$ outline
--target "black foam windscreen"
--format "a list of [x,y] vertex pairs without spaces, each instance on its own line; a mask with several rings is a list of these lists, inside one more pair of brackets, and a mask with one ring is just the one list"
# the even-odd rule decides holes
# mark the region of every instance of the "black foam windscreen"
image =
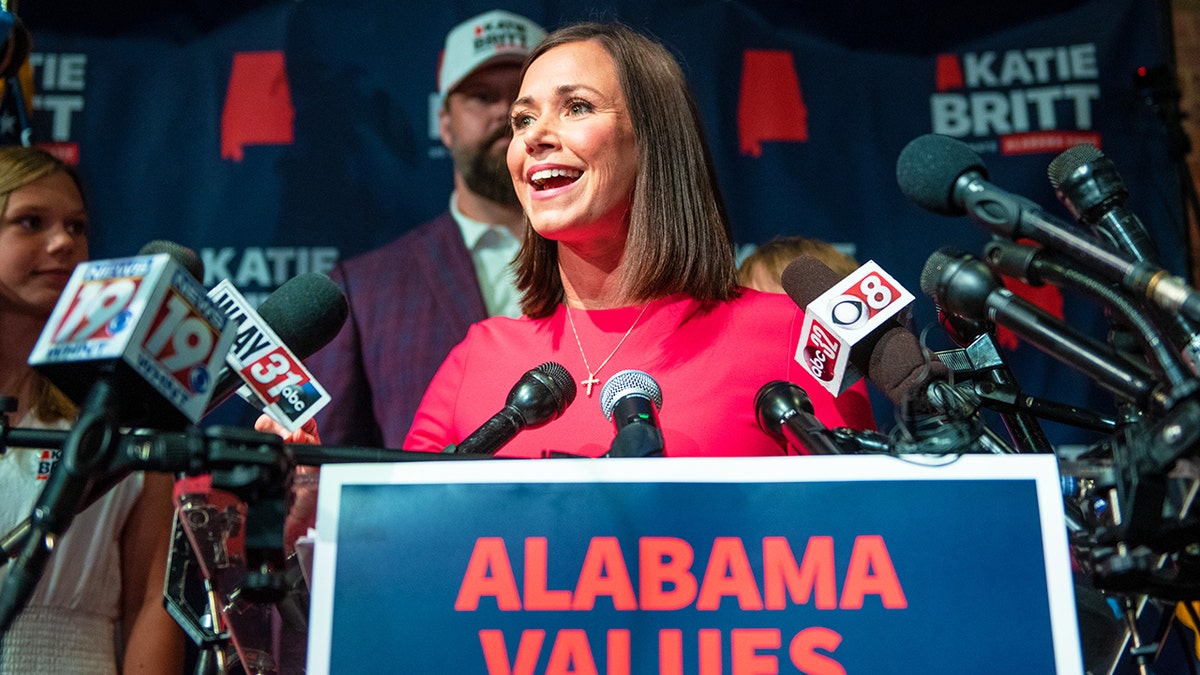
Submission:
[[348,315],[348,304],[340,288],[328,276],[317,273],[307,273],[293,277],[268,296],[257,309],[260,316],[275,332],[282,341],[301,359],[307,358],[330,342],[340,330]]
[[809,255],[800,255],[787,265],[781,275],[781,285],[790,298],[801,308],[806,308],[814,300],[828,290],[843,278],[823,262]]
[[985,180],[988,175],[981,158],[963,142],[948,136],[933,134],[926,134],[913,139],[902,150],[897,160],[896,175],[900,188],[908,199],[925,209],[938,214],[954,216],[965,215],[966,210],[953,199],[954,186],[958,178],[969,171],[975,171]]
[[205,272],[205,268],[202,260],[193,250],[178,243],[167,240],[154,240],[145,244],[139,251],[139,255],[146,255],[167,254],[178,264],[188,271],[196,280],[203,284]]

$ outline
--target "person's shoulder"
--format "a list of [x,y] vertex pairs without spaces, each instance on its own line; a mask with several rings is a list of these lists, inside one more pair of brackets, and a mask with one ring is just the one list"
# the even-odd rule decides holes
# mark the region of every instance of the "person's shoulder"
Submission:
[[734,302],[743,302],[749,304],[757,304],[764,305],[775,304],[781,306],[789,306],[794,307],[795,303],[788,294],[763,291],[747,287],[739,287],[739,296]]
[[453,237],[461,237],[458,227],[449,212],[445,212],[431,220],[416,226],[390,242],[348,258],[342,261],[341,266],[346,273],[354,274],[363,270],[398,268],[397,260],[416,255],[429,256],[435,248],[438,240],[454,241]]
[[774,330],[781,326],[787,325],[797,318],[799,309],[789,296],[785,294],[765,292],[741,287],[739,296],[729,302],[723,304],[729,320],[735,325],[742,326],[751,331]]
[[487,353],[521,353],[531,345],[545,341],[542,331],[546,330],[548,319],[531,319],[527,317],[513,318],[501,316],[494,316],[473,323],[469,328],[463,342],[469,345],[472,350],[482,350]]
[[545,324],[546,319],[534,319],[524,316],[517,318],[502,316],[493,316],[472,324],[469,330],[469,336],[473,336],[477,339],[499,340],[503,341],[515,338],[520,339],[537,331]]
[[787,294],[766,292],[745,287],[741,287],[739,296],[727,304],[732,311],[749,313],[768,312],[778,313],[783,312],[791,313],[798,308],[795,303]]

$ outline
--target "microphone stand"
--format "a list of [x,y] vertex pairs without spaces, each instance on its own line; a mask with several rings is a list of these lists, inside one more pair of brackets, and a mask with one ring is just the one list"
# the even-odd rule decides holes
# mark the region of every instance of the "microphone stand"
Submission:
[[[1139,363],[1149,363],[1166,383],[1165,400],[1155,401],[1161,408],[1168,408],[1176,401],[1193,393],[1197,389],[1196,373],[1187,366],[1182,356],[1172,351],[1176,341],[1187,341],[1195,336],[1176,335],[1174,331],[1159,325],[1155,317],[1143,311],[1126,295],[1092,274],[1061,263],[1051,251],[994,239],[985,245],[984,257],[989,267],[1033,285],[1051,284],[1075,289],[1097,300],[1108,311],[1120,317],[1117,323],[1132,330],[1142,343],[1145,353],[1136,355]],[[1109,342],[1120,353],[1130,353]]]
[[[985,332],[980,335],[965,349],[949,350],[937,353],[938,358],[957,376],[969,373],[982,373],[988,378],[985,382],[972,381],[972,389],[982,402],[992,403],[1000,414],[1018,453],[1054,453],[1053,447],[1038,422],[1029,414],[1033,401],[1032,397],[1022,397],[1018,387],[1007,368],[990,333]],[[1040,409],[1058,409],[1058,406],[1042,405]],[[1023,405],[1017,403],[1024,398]]]
[[[956,382],[969,387],[984,405],[1002,414],[1018,445],[1030,448],[1046,448],[1050,446],[1039,426],[1029,416],[1105,433],[1114,431],[1118,425],[1114,419],[1064,403],[1044,399],[1023,393],[1005,365],[991,334],[983,333],[967,348],[938,351],[936,355],[952,372]],[[1014,430],[1014,426],[1026,439],[1023,443]],[[1047,450],[1029,450],[1018,448],[1022,452]],[[976,379],[980,375],[986,376],[984,380]]]
[[0,590],[0,634],[6,633],[34,593],[57,540],[66,533],[78,510],[84,494],[90,489],[96,469],[106,464],[114,446],[118,431],[118,406],[116,396],[115,373],[110,369],[104,369],[96,382],[89,390],[78,419],[67,435],[62,447],[62,454],[31,513],[29,533],[21,544],[19,553]]
[[[1170,601],[1166,613],[1173,614],[1173,604],[1180,602],[1192,613],[1191,603],[1200,598],[1200,557],[1193,546],[1200,533],[1200,521],[1190,513],[1196,495],[1197,477],[1191,476],[1192,484],[1177,513],[1168,513],[1166,509],[1172,471],[1178,459],[1196,457],[1196,447],[1200,439],[1200,402],[1190,399],[1178,405],[1153,424],[1144,418],[1123,427],[1118,434],[1103,443],[1112,460],[1112,476],[1097,485],[1110,495],[1099,494],[1098,501],[1111,511],[1093,531],[1072,536],[1072,545],[1083,568],[1097,589],[1117,594],[1126,634],[1120,651],[1127,650],[1143,673],[1148,673],[1160,642],[1142,642],[1138,617],[1150,597]],[[1155,635],[1161,635],[1167,624],[1161,623]]]
[[123,456],[134,464],[134,469],[180,472],[196,475],[207,471],[211,478],[211,489],[184,489],[177,499],[179,519],[209,587],[208,620],[212,627],[206,634],[216,640],[226,633],[232,640],[244,670],[254,673],[274,673],[280,668],[274,657],[273,613],[285,610],[284,601],[291,598],[301,585],[292,583],[283,551],[288,477],[292,468],[299,465],[318,466],[331,463],[490,459],[481,455],[456,455],[367,448],[352,448],[284,443],[277,435],[232,427],[214,427],[207,430],[189,429],[185,434],[151,434],[128,437]]
[[[183,538],[193,549],[209,588],[207,617],[182,617],[178,607],[167,609],[201,647],[212,649],[220,667],[219,646],[232,639],[247,673],[276,673],[272,652],[271,613],[289,589],[283,552],[288,476],[293,466],[344,463],[492,459],[482,455],[455,455],[372,448],[285,444],[278,435],[222,426],[203,430],[192,425],[179,432],[119,431],[111,384],[104,377],[89,394],[78,423],[69,431],[10,428],[6,413],[0,413],[0,447],[62,448],[63,455],[38,504],[31,516],[0,539],[0,566],[16,556],[4,585],[6,631],[36,587],[54,539],[65,533],[76,513],[89,505],[135,470],[191,475],[210,474],[211,489],[185,493],[177,499],[181,533],[175,533],[175,549]],[[178,580],[179,571],[168,570],[168,578]],[[56,480],[64,485],[54,490]],[[193,625],[208,622],[208,628]]]

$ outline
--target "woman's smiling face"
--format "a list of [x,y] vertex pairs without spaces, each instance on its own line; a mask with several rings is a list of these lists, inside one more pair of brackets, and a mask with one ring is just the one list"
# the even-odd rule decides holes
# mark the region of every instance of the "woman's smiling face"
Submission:
[[599,237],[624,242],[637,171],[637,154],[633,130],[612,57],[597,41],[567,43],[548,50],[528,67],[512,110],[513,138],[506,157],[519,200],[535,231],[548,239],[565,242],[586,241]]

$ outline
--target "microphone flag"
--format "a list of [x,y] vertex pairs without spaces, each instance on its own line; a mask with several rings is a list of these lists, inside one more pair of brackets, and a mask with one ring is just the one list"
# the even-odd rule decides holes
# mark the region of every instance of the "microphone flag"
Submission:
[[311,374],[296,355],[249,303],[227,278],[209,291],[208,297],[239,323],[235,339],[226,356],[227,363],[246,383],[237,392],[243,399],[253,404],[260,401],[264,412],[290,432],[298,430],[331,400],[331,396]]
[[836,397],[864,376],[851,362],[851,351],[885,324],[894,320],[904,322],[903,313],[915,297],[873,261],[868,261],[817,297],[805,309],[804,322],[794,359]]
[[[217,373],[235,337],[227,317],[206,295],[202,285],[166,254],[84,262],[76,267],[27,361],[77,403],[82,402],[104,368],[115,366],[118,381],[135,383],[121,402],[140,416],[158,417],[160,421],[199,421],[212,394]],[[139,401],[130,401],[136,391]]]

